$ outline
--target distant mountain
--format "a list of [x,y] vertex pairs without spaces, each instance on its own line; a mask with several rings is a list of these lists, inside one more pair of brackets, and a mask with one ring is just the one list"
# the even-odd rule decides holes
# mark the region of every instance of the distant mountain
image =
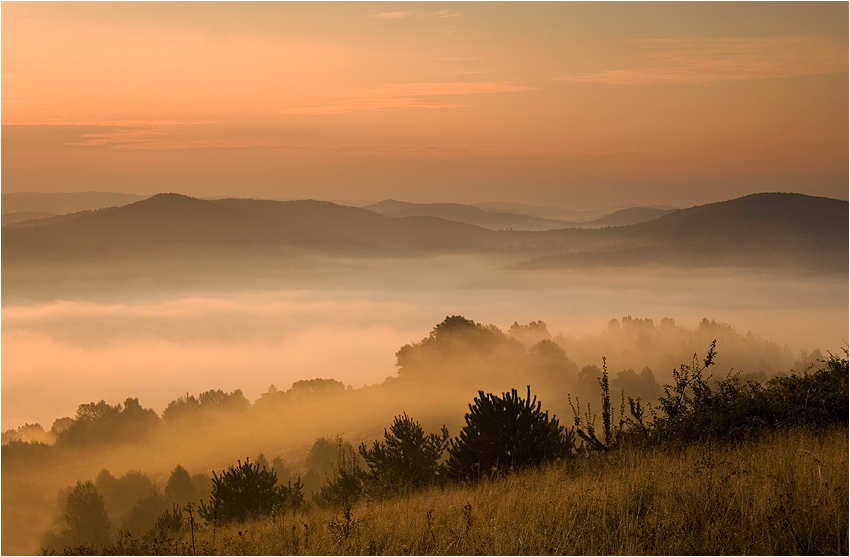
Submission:
[[[102,261],[148,255],[155,258],[181,257],[202,252],[218,261],[236,261],[249,255],[267,259],[278,257],[276,247],[339,256],[404,257],[432,254],[494,254],[524,261],[519,268],[557,268],[654,264],[704,267],[731,266],[810,269],[846,272],[848,263],[848,202],[795,194],[762,194],[674,211],[640,224],[599,228],[572,228],[544,231],[494,230],[432,216],[388,216],[366,209],[318,201],[277,201],[242,199],[203,200],[175,194],[162,194],[128,205],[3,225],[2,244],[3,268],[30,261]],[[449,205],[440,211],[466,211],[470,207]],[[275,260],[275,265],[286,265],[286,261]]]
[[621,209],[597,219],[572,223],[571,225],[582,227],[625,226],[650,221],[677,210],[672,208],[666,209],[647,207],[629,207],[631,208]]
[[57,215],[109,207],[126,205],[143,199],[147,196],[109,192],[40,193],[32,192],[22,192],[18,193],[3,193],[1,198],[3,215],[20,212],[39,212]]
[[510,228],[518,230],[548,230],[560,228],[567,226],[562,220],[543,219],[522,214],[488,211],[469,205],[450,203],[417,204],[391,200],[386,200],[381,202],[362,207],[390,217],[408,217],[417,216],[434,217],[479,226],[493,230],[498,230]]
[[603,216],[623,207],[618,207],[609,209],[589,210],[570,210],[552,206],[538,206],[507,202],[485,202],[473,204],[472,206],[488,211],[518,214],[532,216],[538,218],[568,221],[573,221],[589,220]]
[[29,220],[40,219],[52,216],[56,216],[52,213],[27,211],[22,211],[18,212],[2,213],[2,223],[3,225],[16,223]]
[[[653,263],[703,267],[718,266],[783,267],[807,268],[814,270],[846,271],[848,267],[848,228],[848,201],[786,193],[759,193],[732,200],[677,210],[651,221],[633,225],[594,230],[598,242],[609,245],[608,249],[566,251],[537,258],[519,266],[527,268],[546,268],[596,265],[629,265]],[[573,235],[571,230],[549,232],[567,239]]]
[[242,199],[203,200],[176,194],[160,194],[125,206],[82,212],[4,226],[2,238],[4,264],[18,260],[91,258],[203,248],[261,249],[273,246],[301,248],[311,250],[393,254],[421,251],[475,251],[489,248],[492,233],[479,227],[432,218],[418,217],[394,219],[365,209],[342,206],[320,201],[277,201]]

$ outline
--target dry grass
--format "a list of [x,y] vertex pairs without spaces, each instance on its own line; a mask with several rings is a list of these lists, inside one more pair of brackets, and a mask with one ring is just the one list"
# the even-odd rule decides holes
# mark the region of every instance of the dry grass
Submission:
[[[197,553],[240,554],[716,554],[848,554],[848,433],[845,427],[814,437],[804,431],[777,432],[759,441],[734,447],[698,445],[676,452],[622,451],[467,486],[433,489],[404,499],[361,503],[353,509],[351,522],[344,520],[342,512],[318,509],[304,513],[219,529],[214,535],[208,526],[194,533]],[[112,549],[119,552],[166,553],[193,553],[190,535],[158,545],[129,543]]]

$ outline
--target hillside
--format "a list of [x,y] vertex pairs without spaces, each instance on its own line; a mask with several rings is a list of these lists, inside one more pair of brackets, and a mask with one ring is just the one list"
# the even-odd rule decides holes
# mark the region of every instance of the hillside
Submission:
[[386,200],[375,204],[365,206],[364,208],[392,217],[409,217],[413,216],[428,217],[434,217],[483,227],[492,230],[508,229],[527,230],[531,231],[556,229],[568,226],[564,221],[551,219],[544,219],[517,213],[501,212],[484,210],[473,206],[454,203],[443,203],[421,204],[403,202],[392,200]]
[[2,223],[3,225],[19,223],[24,221],[40,219],[55,216],[53,213],[33,211],[17,211],[19,212],[2,213]]
[[664,209],[649,207],[629,207],[631,208],[621,209],[596,219],[574,223],[570,223],[570,225],[584,227],[625,226],[654,220],[663,216],[676,210],[677,209]]
[[[652,263],[701,267],[720,266],[780,267],[847,272],[848,264],[848,205],[847,201],[785,193],[759,193],[728,201],[709,204],[676,211],[654,220],[629,226],[604,228],[597,231],[598,238],[607,238],[613,248],[605,250],[560,251],[522,264],[521,268],[559,268],[581,266],[623,266]],[[564,230],[548,233],[566,239],[574,237],[575,231]]]
[[64,214],[115,206],[121,206],[145,199],[146,196],[111,192],[79,192],[65,193],[17,192],[17,193],[2,193],[2,211],[4,216],[10,213],[23,212],[34,212],[56,214]]
[[241,199],[203,200],[176,194],[159,194],[148,199],[124,206],[77,213],[5,226],[3,235],[4,263],[26,260],[87,258],[161,252],[197,248],[224,248],[249,249],[276,246],[326,251],[362,251],[375,254],[423,250],[453,251],[476,250],[488,247],[491,233],[478,227],[431,218],[392,219],[367,210],[317,201],[293,201],[287,202]]
[[[528,231],[540,231],[574,227],[587,228],[630,225],[655,219],[674,210],[670,209],[650,207],[630,207],[609,212],[605,211],[592,211],[584,212],[559,210],[555,208],[537,208],[529,206],[519,206],[505,205],[508,210],[502,211],[487,207],[499,207],[501,204],[490,204],[468,205],[453,203],[441,203],[423,204],[398,201],[390,199],[362,207],[390,217],[419,216],[429,216],[479,226],[493,230],[510,229]],[[559,212],[564,218],[544,218],[521,212],[523,208],[531,212],[542,210],[549,213]],[[601,212],[604,216],[598,217]]]
[[[240,199],[203,200],[175,194],[162,194],[128,205],[28,221],[2,227],[3,266],[38,260],[98,260],[147,254],[156,256],[205,250],[219,258],[252,251],[263,253],[270,248],[292,248],[306,252],[391,257],[421,254],[501,254],[525,261],[522,268],[553,268],[578,266],[659,264],[707,267],[726,266],[819,268],[835,271],[847,269],[848,239],[847,201],[793,194],[768,193],[678,210],[639,224],[598,228],[574,228],[544,231],[493,230],[432,216],[386,216],[367,209],[316,201],[275,201]],[[445,215],[445,205],[437,205]]]

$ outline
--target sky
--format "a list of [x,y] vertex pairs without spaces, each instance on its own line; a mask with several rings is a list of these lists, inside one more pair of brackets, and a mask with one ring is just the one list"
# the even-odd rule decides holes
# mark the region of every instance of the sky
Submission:
[[788,191],[848,199],[848,3],[529,3],[322,2],[318,3],[2,2],[2,192],[112,191],[143,194],[171,191],[196,196],[310,198],[362,203],[389,198],[418,202],[506,201],[584,209],[623,204],[695,205],[763,191]]

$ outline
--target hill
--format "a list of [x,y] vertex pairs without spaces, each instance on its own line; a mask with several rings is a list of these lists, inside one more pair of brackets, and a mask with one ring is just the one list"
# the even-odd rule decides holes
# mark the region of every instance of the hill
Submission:
[[570,225],[582,227],[627,226],[653,220],[672,212],[677,209],[666,209],[650,207],[629,207],[631,208],[621,209],[614,212],[593,220],[570,223]]
[[443,203],[421,204],[402,202],[394,200],[387,200],[374,204],[365,206],[364,208],[392,217],[408,217],[415,216],[434,217],[483,227],[492,230],[508,229],[527,230],[548,230],[567,227],[566,222],[559,220],[538,218],[524,214],[483,210],[474,206],[454,203]]
[[10,213],[25,212],[31,212],[48,213],[58,215],[115,206],[126,205],[143,199],[147,196],[110,192],[83,192],[63,193],[18,192],[20,193],[2,193],[2,211],[4,216]]
[[13,224],[25,221],[40,219],[48,217],[55,216],[53,213],[30,211],[17,211],[19,212],[2,213],[2,225]]
[[[387,216],[365,209],[318,201],[276,201],[241,199],[203,200],[175,194],[161,194],[129,205],[27,221],[2,227],[3,267],[20,262],[44,260],[80,261],[130,257],[145,254],[156,256],[204,251],[219,259],[236,257],[251,252],[268,256],[270,248],[288,248],[327,254],[402,257],[426,254],[499,254],[525,261],[519,268],[557,268],[581,266],[659,264],[703,267],[728,266],[846,270],[848,258],[848,202],[795,194],[768,193],[678,210],[639,224],[598,228],[576,228],[542,231],[494,230],[432,216]],[[443,214],[456,208],[450,205],[437,204]]]
[[[846,201],[788,193],[759,193],[736,199],[674,211],[654,220],[629,226],[604,228],[597,231],[599,238],[608,238],[611,249],[554,253],[522,264],[522,268],[546,268],[609,265],[617,266],[653,263],[703,267],[718,266],[775,267],[794,267],[815,270],[847,271],[848,265],[848,205]],[[565,239],[575,235],[573,230],[551,232]]]
[[310,250],[396,254],[405,251],[460,251],[477,250],[488,247],[491,233],[484,229],[459,223],[424,217],[395,219],[362,209],[318,201],[276,201],[241,199],[203,200],[176,194],[160,194],[125,206],[77,213],[4,226],[3,234],[4,264],[20,260],[94,258],[208,248],[262,249],[274,246],[300,248]]

